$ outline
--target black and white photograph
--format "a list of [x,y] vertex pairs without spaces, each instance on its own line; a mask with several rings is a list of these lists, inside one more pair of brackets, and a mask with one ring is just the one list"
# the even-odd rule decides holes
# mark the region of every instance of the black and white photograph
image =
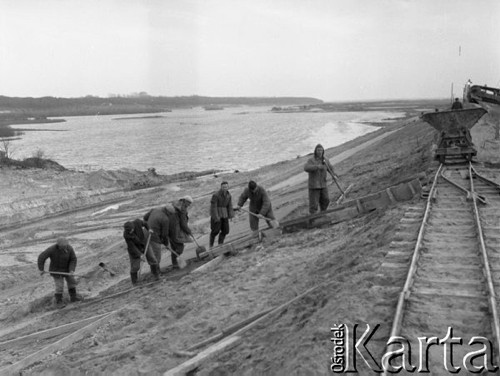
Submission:
[[0,0],[0,375],[241,376],[385,375],[500,375],[500,1],[489,0]]

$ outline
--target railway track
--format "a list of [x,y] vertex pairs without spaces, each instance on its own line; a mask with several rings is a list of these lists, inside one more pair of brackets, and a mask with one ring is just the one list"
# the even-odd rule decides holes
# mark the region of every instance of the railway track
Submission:
[[465,166],[440,166],[429,194],[427,205],[413,253],[405,285],[399,299],[387,348],[382,362],[385,376],[401,368],[401,374],[429,373],[434,375],[498,374],[500,361],[498,301],[497,294],[500,290],[500,186],[490,181],[469,164]]

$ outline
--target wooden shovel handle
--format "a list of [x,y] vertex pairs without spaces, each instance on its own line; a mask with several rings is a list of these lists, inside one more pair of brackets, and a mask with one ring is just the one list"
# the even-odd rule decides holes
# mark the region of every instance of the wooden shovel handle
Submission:
[[261,215],[251,212],[248,210],[241,208],[239,209],[250,214],[260,219],[262,219],[268,221],[272,221],[272,219],[266,217],[262,215]]
[[74,274],[63,272],[48,271],[44,273],[60,275],[65,276],[81,277],[85,277],[85,276],[78,274]]
[[338,188],[341,192],[343,195],[345,192],[345,190],[341,188],[341,187],[334,173],[330,167],[328,163],[325,163],[327,170],[330,174],[331,175],[333,180],[336,184]]

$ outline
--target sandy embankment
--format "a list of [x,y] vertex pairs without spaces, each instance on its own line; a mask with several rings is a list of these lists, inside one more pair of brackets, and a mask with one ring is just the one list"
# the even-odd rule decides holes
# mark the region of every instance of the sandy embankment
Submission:
[[[107,294],[128,289],[128,262],[121,235],[121,226],[125,220],[140,216],[150,207],[162,204],[181,193],[195,196],[191,219],[202,244],[207,244],[209,192],[216,189],[221,179],[229,180],[233,198],[237,197],[250,177],[271,188],[271,196],[278,218],[283,219],[282,213],[307,213],[307,193],[302,169],[306,156],[247,173],[225,175],[215,179],[196,179],[178,183],[176,193],[168,186],[129,192],[121,203],[79,211],[9,230],[2,235],[1,255],[16,262],[0,268],[0,317],[4,339],[13,328],[24,328],[25,333],[119,309],[119,313],[91,335],[30,368],[25,374],[39,374],[44,371],[78,374],[159,375],[187,359],[174,354],[219,332],[225,328],[265,309],[276,307],[314,286],[329,280],[329,285],[312,293],[297,303],[248,332],[236,347],[203,364],[198,373],[205,375],[230,375],[327,374],[331,354],[330,327],[336,323],[381,323],[382,327],[375,340],[380,341],[387,336],[398,295],[404,281],[401,275],[383,273],[381,267],[390,243],[400,235],[400,220],[409,209],[423,204],[419,198],[334,226],[289,234],[240,253],[225,260],[209,273],[188,276],[176,281],[169,280],[94,304],[70,307],[52,316],[51,310],[52,282],[36,273],[35,256],[53,241],[55,235],[67,235],[79,256],[78,272],[92,277],[80,280],[79,292],[89,299],[102,292]],[[351,198],[370,194],[422,173],[432,173],[436,165],[431,156],[431,145],[435,132],[430,126],[413,117],[328,151],[329,157],[333,158],[379,136],[377,140],[334,165],[344,185],[353,184]],[[243,214],[233,221],[229,240],[248,231],[247,217]],[[3,354],[3,362],[14,361],[36,350],[29,346]],[[473,139],[482,137],[492,129],[490,124],[473,127]],[[99,270],[97,263],[105,261],[118,275],[112,278]],[[491,159],[491,152],[481,148],[477,159]],[[31,187],[46,183],[35,179],[34,183],[26,184],[25,196]],[[163,268],[168,266],[168,255],[164,253]],[[331,196],[339,194],[332,185]],[[38,320],[43,314],[51,319]],[[21,192],[21,183],[15,192]],[[360,374],[369,374],[361,369]]]

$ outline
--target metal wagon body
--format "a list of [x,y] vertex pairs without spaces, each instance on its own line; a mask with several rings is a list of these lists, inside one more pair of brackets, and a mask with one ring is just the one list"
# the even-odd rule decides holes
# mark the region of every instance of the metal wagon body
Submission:
[[420,117],[441,133],[436,152],[436,157],[441,163],[445,163],[446,159],[452,159],[463,158],[470,161],[477,153],[471,138],[470,130],[487,111],[481,107],[476,108],[425,113]]

